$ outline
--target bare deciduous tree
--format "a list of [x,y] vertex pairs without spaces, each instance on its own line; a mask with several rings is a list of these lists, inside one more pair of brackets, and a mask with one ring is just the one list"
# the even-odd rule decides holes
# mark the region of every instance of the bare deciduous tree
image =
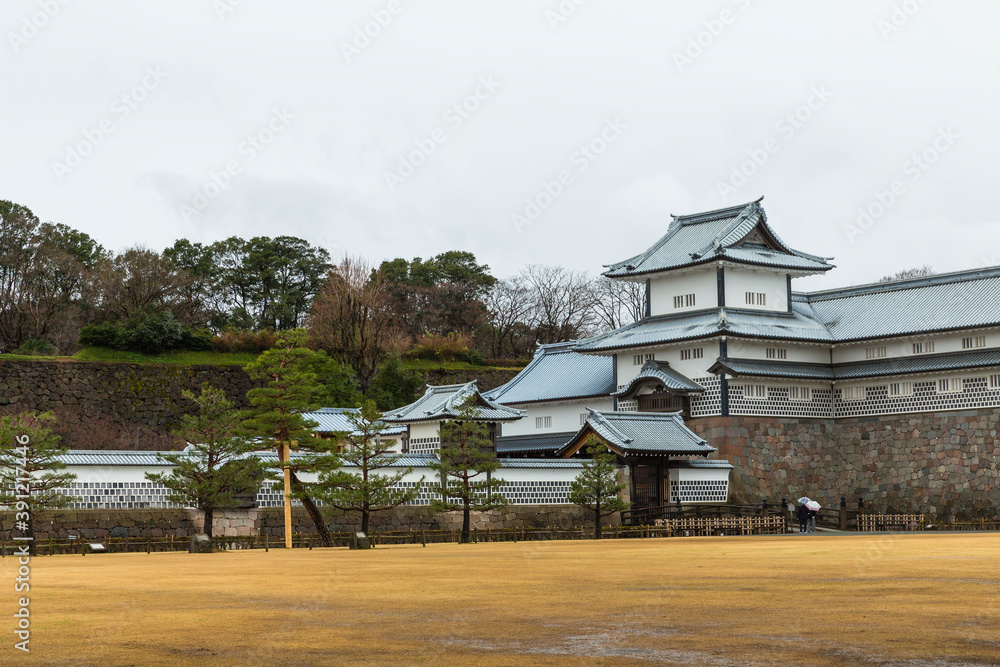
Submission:
[[537,342],[543,344],[584,337],[592,334],[596,330],[594,312],[595,295],[591,279],[586,273],[553,266],[529,265],[521,273],[529,288],[532,299],[533,323]]
[[517,357],[528,353],[522,339],[524,332],[527,327],[526,323],[532,312],[532,294],[524,276],[519,275],[506,279],[497,281],[490,289],[485,298],[485,303],[488,315],[488,325],[491,336],[490,349],[492,358]]
[[607,332],[641,320],[645,314],[645,285],[636,282],[613,280],[603,276],[594,281],[593,288],[595,293],[594,314],[601,328]]
[[399,349],[402,341],[392,305],[390,287],[380,270],[373,270],[372,265],[362,258],[345,256],[330,273],[329,278],[314,302],[307,325],[312,343],[354,370],[360,387],[364,391],[375,374],[378,364],[391,353]]

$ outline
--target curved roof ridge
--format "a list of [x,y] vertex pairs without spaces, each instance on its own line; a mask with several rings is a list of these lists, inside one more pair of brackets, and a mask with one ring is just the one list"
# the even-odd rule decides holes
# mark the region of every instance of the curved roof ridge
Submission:
[[925,287],[929,286],[955,283],[992,278],[1000,276],[1000,266],[993,266],[902,279],[889,281],[867,283],[860,285],[823,290],[812,292],[793,292],[793,296],[802,295],[808,300],[828,300],[866,294],[880,293]]
[[762,196],[755,200],[741,204],[708,211],[681,215],[671,214],[671,217],[675,220],[681,221],[681,223],[695,224],[712,220],[727,217],[731,214],[738,212],[762,201],[765,196]]

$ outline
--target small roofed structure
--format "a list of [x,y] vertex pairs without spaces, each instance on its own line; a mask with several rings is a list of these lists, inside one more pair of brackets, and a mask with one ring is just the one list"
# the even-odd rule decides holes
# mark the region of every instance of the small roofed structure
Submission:
[[633,399],[637,401],[639,411],[658,412],[680,412],[682,416],[689,416],[690,410],[689,397],[702,395],[705,391],[704,387],[670,367],[669,363],[661,360],[649,359],[644,364],[637,375],[619,390],[611,395],[619,399]]
[[726,502],[728,495],[728,480],[732,466],[725,460],[706,461],[690,457],[707,457],[717,451],[703,439],[686,427],[680,413],[622,412],[600,412],[591,410],[579,432],[556,453],[563,457],[577,456],[592,435],[617,456],[620,463],[629,469],[629,493],[633,510],[659,507],[672,503]]
[[487,422],[501,422],[521,419],[523,415],[522,411],[504,406],[487,399],[479,392],[476,381],[463,384],[436,386],[428,386],[423,396],[415,402],[403,407],[387,412],[382,416],[385,422],[391,424],[407,424],[416,422],[449,420],[458,418],[463,407],[470,402],[474,410],[475,420]]

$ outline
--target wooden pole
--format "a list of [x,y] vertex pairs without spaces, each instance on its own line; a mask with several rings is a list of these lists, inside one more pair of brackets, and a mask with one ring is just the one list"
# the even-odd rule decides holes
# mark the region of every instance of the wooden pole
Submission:
[[[283,466],[284,476],[284,513],[285,535],[285,548],[292,549],[292,519],[291,500],[290,496],[291,490],[291,473],[289,465]],[[289,443],[283,443],[280,446],[280,457],[282,462],[286,464],[290,461],[289,452]]]

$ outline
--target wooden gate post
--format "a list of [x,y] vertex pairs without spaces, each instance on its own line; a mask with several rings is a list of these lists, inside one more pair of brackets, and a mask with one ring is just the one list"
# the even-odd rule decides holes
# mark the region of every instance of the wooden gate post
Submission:
[[846,496],[841,497],[839,512],[839,520],[840,530],[845,531],[848,529],[847,509]]

